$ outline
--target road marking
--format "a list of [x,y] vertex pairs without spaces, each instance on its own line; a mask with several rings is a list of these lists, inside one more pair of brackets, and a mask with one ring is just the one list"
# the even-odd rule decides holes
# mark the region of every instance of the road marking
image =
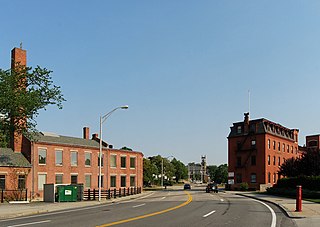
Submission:
[[270,211],[272,215],[272,218],[271,227],[276,227],[276,215],[273,209],[267,204],[261,201],[257,200],[254,200],[262,204],[267,207]]
[[158,200],[162,200],[166,198],[167,197],[163,197]]
[[212,211],[207,214],[203,215],[204,219],[205,218],[216,212],[215,210],[213,211]]
[[225,200],[221,199],[219,200],[222,202]]
[[47,220],[43,221],[35,222],[20,224],[8,226],[9,227],[14,227],[23,226],[32,225],[46,223],[51,222],[51,220]]
[[119,224],[121,224],[137,220],[153,216],[165,213],[170,211],[175,210],[182,207],[187,205],[192,202],[192,197],[190,193],[185,191],[185,192],[188,196],[188,200],[181,204],[174,207],[172,207],[167,209],[152,213],[140,216],[135,217],[122,220],[110,223],[107,223],[96,227],[104,227],[111,226]]
[[140,207],[146,205],[145,203],[143,204],[142,204],[134,206],[132,207],[135,208]]

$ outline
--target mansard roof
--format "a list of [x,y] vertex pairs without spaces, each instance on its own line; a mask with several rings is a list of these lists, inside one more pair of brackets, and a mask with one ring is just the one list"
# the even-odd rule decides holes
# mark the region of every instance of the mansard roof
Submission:
[[[249,123],[249,129],[248,133],[244,132],[244,122],[239,122],[233,123],[233,125],[229,134],[228,138],[231,137],[243,136],[249,133],[254,134],[270,134],[290,140],[294,140],[294,130],[300,131],[297,129],[290,129],[279,124],[263,118],[260,119],[250,120]],[[240,125],[241,129],[241,133],[238,132],[238,128]]]

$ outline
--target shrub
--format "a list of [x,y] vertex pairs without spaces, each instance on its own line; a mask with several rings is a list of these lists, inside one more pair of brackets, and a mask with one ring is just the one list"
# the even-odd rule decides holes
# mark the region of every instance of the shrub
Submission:
[[247,191],[249,187],[248,183],[246,182],[244,182],[240,184],[240,190],[243,191]]
[[276,187],[279,188],[290,188],[295,189],[297,185],[301,185],[303,189],[307,189],[315,191],[320,191],[320,176],[298,176],[300,177],[283,178],[278,180]]

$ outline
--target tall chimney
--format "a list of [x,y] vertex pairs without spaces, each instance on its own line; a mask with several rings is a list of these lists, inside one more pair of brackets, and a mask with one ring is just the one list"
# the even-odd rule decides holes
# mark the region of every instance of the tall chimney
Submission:
[[[13,48],[11,52],[11,69],[19,70],[19,67],[25,67],[27,62],[26,51],[27,50],[23,50],[20,48]],[[22,142],[23,138],[22,134],[16,131],[12,131],[11,134],[10,144],[13,151],[18,152],[22,152]],[[17,119],[16,119],[13,117],[11,117],[12,124],[16,123]],[[20,124],[25,124],[26,119],[22,120],[18,120],[18,121],[22,121],[18,123]],[[22,85],[22,87],[24,82],[22,80],[20,85]]]
[[249,117],[249,112],[245,113],[244,112],[244,117],[245,115],[244,120],[244,133],[248,133],[249,131],[249,120],[250,122]]
[[84,127],[83,130],[83,138],[85,139],[89,139],[89,127]]

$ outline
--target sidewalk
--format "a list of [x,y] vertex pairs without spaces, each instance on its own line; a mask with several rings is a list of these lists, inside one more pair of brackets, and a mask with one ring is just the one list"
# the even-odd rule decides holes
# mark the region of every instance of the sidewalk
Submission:
[[71,202],[49,203],[40,201],[27,203],[16,203],[12,204],[6,203],[0,203],[0,220],[3,219],[13,218],[22,216],[31,215],[50,212],[56,211],[60,211],[68,209],[75,209],[102,204],[114,203],[118,202],[131,200],[139,198],[147,195],[152,192],[143,192],[139,194],[118,198],[108,200],[104,199],[100,202],[96,200],[97,201],[87,201]]
[[296,207],[296,200],[294,199],[264,194],[252,192],[237,192],[236,194],[252,198],[258,199],[258,200],[270,202],[278,206],[286,213],[288,217],[295,219],[296,224],[300,227],[307,227],[320,226],[320,205],[319,203],[315,203],[303,200],[302,203],[302,210],[301,212],[297,212],[295,211]]

